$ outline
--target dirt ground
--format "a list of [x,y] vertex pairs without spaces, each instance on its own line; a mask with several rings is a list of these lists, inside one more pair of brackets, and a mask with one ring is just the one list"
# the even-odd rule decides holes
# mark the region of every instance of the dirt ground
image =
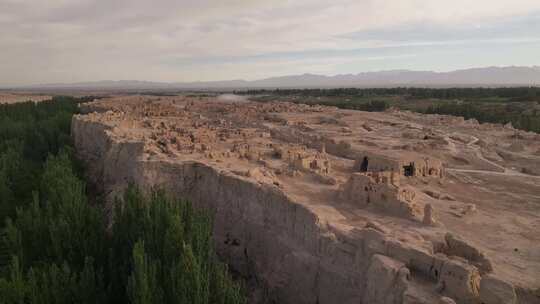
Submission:
[[51,96],[38,94],[22,93],[4,93],[0,92],[0,104],[9,104],[21,102],[31,101],[38,102],[51,99]]

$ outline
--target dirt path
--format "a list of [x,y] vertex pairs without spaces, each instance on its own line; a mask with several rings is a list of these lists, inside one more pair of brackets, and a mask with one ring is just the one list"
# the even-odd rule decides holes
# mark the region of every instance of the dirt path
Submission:
[[450,168],[446,168],[447,171],[453,172],[474,173],[485,174],[496,175],[513,176],[524,177],[529,178],[540,179],[540,176],[529,175],[512,170],[507,169],[505,172],[491,171],[485,170],[463,169]]
[[[509,169],[490,160],[484,157],[479,146],[476,146],[476,144],[479,140],[477,137],[470,135],[474,138],[466,144],[466,147],[470,148],[474,153],[476,157],[485,162],[501,170],[503,172],[487,170],[466,169],[450,168],[446,168],[447,171],[453,172],[474,173],[496,175],[512,176],[532,178],[536,179],[540,179],[540,176],[529,175],[519,172],[515,170]],[[457,147],[454,141],[448,136],[446,136],[445,139],[448,143],[449,148],[452,154],[457,155],[458,151]]]

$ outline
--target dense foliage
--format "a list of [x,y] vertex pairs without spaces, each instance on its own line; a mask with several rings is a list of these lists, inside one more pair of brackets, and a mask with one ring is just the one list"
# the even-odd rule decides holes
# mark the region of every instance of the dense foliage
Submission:
[[73,172],[71,161],[66,152],[62,152],[57,156],[50,156],[46,162],[39,191],[34,192],[34,200],[29,206],[18,208],[15,220],[7,220],[4,239],[7,245],[11,258],[9,275],[0,281],[0,299],[7,303],[91,303],[90,297],[95,300],[105,298],[102,276],[103,272],[98,265],[106,262],[106,242],[105,225],[101,212],[88,204],[83,183]]
[[540,133],[540,87],[480,88],[404,88],[350,88],[328,89],[290,89],[268,90],[251,90],[236,93],[253,95],[253,99],[261,101],[280,100],[293,102],[318,104],[342,108],[369,111],[383,111],[391,107],[418,112],[432,114],[444,114],[464,117],[468,119],[474,118],[481,122],[502,123],[502,124],[511,123],[514,127],[525,130]]
[[74,99],[67,97],[57,97],[52,100],[38,103],[30,102],[5,105],[0,105],[0,199],[2,203],[0,211],[0,219],[3,223],[5,215],[14,215],[14,206],[21,206],[32,202],[32,191],[38,188],[43,164],[50,153],[56,154],[63,148],[68,147],[70,130],[71,117],[77,110],[77,105]]
[[211,231],[211,219],[206,212],[194,210],[189,202],[169,200],[162,192],[155,192],[147,199],[135,188],[131,187],[125,193],[123,203],[117,201],[116,206],[123,206],[116,209],[112,233],[110,262],[112,266],[110,290],[113,302],[150,303],[243,303],[244,299],[239,286],[232,281],[225,266],[217,260],[212,248]]
[[1,138],[0,163],[0,204],[4,210],[17,210],[8,213],[1,237],[0,252],[4,257],[0,262],[0,303],[223,303],[244,303],[245,299],[238,284],[232,280],[225,265],[218,261],[213,250],[211,239],[212,223],[208,213],[194,210],[188,202],[172,200],[159,191],[147,197],[134,187],[130,187],[116,204],[112,226],[108,228],[102,206],[89,203],[84,182],[80,177],[80,170],[72,156],[69,137],[71,116],[77,109],[76,100],[69,98],[58,98],[51,102],[18,104],[0,107],[0,118],[4,128],[0,129]]
[[444,114],[448,115],[461,116],[467,119],[474,118],[481,122],[500,123],[510,123],[516,128],[540,133],[540,108],[537,104],[519,103],[502,103],[490,104],[470,102],[438,102],[432,104],[424,110],[419,111],[428,114]]

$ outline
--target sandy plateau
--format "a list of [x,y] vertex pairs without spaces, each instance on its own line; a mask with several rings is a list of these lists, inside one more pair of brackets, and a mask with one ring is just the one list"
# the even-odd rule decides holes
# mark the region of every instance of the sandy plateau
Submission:
[[38,102],[51,99],[51,96],[34,94],[16,93],[4,93],[0,92],[0,104],[8,104],[22,102],[31,101]]
[[540,303],[540,135],[517,130],[509,126],[486,124],[455,117],[394,111],[375,113],[284,103],[258,103],[230,98],[187,97],[118,96],[81,105],[84,114],[73,117],[72,131],[78,154],[86,163],[92,184],[108,196],[109,210],[113,210],[114,198],[131,181],[146,189],[157,186],[213,211],[215,216],[215,240],[218,253],[235,270],[259,287],[252,295],[253,303],[262,299],[279,303],[502,303]]

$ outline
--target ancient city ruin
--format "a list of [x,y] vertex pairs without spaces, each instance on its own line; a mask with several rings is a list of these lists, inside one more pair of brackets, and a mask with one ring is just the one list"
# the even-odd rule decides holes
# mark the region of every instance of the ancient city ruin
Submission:
[[116,195],[132,182],[146,189],[162,187],[173,195],[189,199],[197,206],[211,209],[215,217],[215,242],[220,256],[236,271],[255,280],[276,303],[485,303],[540,303],[540,219],[536,207],[540,199],[540,135],[455,117],[394,111],[373,113],[299,104],[221,100],[213,97],[193,97],[119,96],[81,105],[83,114],[73,117],[72,132],[78,155],[87,164],[90,179],[99,190],[107,195],[110,213]]

